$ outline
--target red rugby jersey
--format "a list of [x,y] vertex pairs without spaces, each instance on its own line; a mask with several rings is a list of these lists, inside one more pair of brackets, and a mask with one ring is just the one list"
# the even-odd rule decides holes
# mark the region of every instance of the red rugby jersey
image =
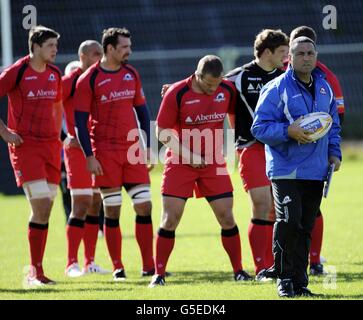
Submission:
[[125,150],[135,143],[134,141],[127,141],[127,137],[130,130],[138,128],[135,114],[133,108],[146,104],[139,73],[129,64],[124,65],[117,71],[108,71],[101,68],[98,62],[81,75],[77,82],[73,103],[76,111],[89,112],[91,124],[90,135],[93,149],[102,150]]
[[316,67],[322,70],[326,76],[326,79],[332,88],[337,104],[338,112],[340,114],[344,114],[345,110],[343,93],[341,87],[340,83],[338,79],[334,73],[325,65],[321,62],[317,61]]
[[[192,81],[194,75],[188,78],[174,84],[169,89],[163,99],[160,108],[157,118],[157,125],[162,128],[174,129],[177,133],[180,141],[184,145],[190,150],[205,157],[212,156],[215,160],[217,155],[221,155],[223,150],[223,123],[227,113],[234,113],[235,100],[236,94],[235,88],[231,82],[227,80],[223,80],[213,95],[208,95],[194,92],[192,89]],[[208,138],[199,139],[198,134],[204,132],[209,132]],[[192,131],[197,133],[195,136]]]
[[18,134],[24,139],[43,141],[59,139],[59,133],[57,127],[56,120],[55,103],[61,101],[62,97],[61,74],[60,70],[54,65],[47,64],[45,71],[40,73],[32,69],[29,63],[30,59],[27,55],[26,57],[20,59],[14,64],[4,70],[0,76],[0,97],[7,95],[9,99],[8,106],[8,128],[12,131]]
[[82,72],[81,68],[77,68],[68,74],[62,77],[63,97],[63,102],[66,124],[69,135],[75,136],[75,128],[74,130],[75,125],[74,112],[73,98],[75,91],[76,87],[76,83]]

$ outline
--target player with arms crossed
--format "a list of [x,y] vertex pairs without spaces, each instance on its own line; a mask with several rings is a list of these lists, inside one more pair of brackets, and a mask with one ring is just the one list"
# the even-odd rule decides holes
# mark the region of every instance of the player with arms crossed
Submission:
[[[78,79],[74,99],[76,125],[78,132],[78,137],[86,157],[88,169],[96,177],[92,187],[100,187],[105,211],[105,217],[104,232],[107,245],[114,269],[113,275],[114,281],[123,281],[126,277],[124,267],[121,258],[121,246],[122,240],[119,219],[122,200],[121,195],[121,186],[126,189],[133,203],[136,215],[135,235],[140,248],[143,262],[143,268],[142,275],[150,275],[154,273],[153,247],[153,235],[151,215],[151,205],[150,182],[147,166],[143,163],[131,164],[128,151],[135,141],[128,141],[128,133],[138,129],[135,111],[141,128],[146,135],[147,155],[149,155],[150,137],[150,117],[143,92],[139,73],[126,61],[131,53],[131,34],[126,28],[110,28],[103,31],[102,44],[104,52],[101,61],[91,67]],[[88,122],[90,116],[90,133],[88,129]]]
[[0,134],[4,141],[8,144],[11,163],[15,174],[17,185],[23,188],[31,207],[28,231],[28,238],[30,250],[31,267],[26,279],[29,286],[40,286],[56,283],[45,276],[42,265],[43,257],[46,245],[48,230],[48,222],[60,179],[61,153],[61,145],[60,136],[62,116],[62,100],[61,73],[59,69],[53,65],[56,57],[59,35],[56,31],[42,26],[36,26],[29,31],[29,54],[4,70],[0,76],[0,98],[7,94],[9,99],[8,110],[8,127],[0,119]]

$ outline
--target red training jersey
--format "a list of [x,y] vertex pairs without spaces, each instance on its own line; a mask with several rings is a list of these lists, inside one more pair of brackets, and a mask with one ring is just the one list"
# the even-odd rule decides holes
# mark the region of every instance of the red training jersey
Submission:
[[222,154],[223,148],[223,123],[227,113],[234,113],[235,100],[236,94],[235,88],[231,82],[227,80],[223,80],[213,95],[208,95],[194,92],[192,89],[192,82],[194,75],[188,78],[174,84],[169,89],[163,98],[157,118],[157,126],[164,129],[174,129],[179,137],[180,142],[190,150],[204,157],[212,156],[214,161],[216,157]]
[[345,110],[343,93],[341,87],[340,83],[338,79],[334,73],[325,65],[319,61],[317,61],[316,67],[323,71],[323,72],[326,76],[326,79],[332,88],[337,104],[338,113],[340,114],[344,114]]
[[98,62],[81,75],[77,82],[73,103],[76,111],[86,112],[90,114],[91,127],[90,132],[91,141],[93,150],[125,150],[135,143],[135,141],[127,141],[128,133],[132,130],[138,128],[134,109],[135,108],[146,104],[140,77],[138,73],[131,65],[127,64],[123,65],[118,71],[108,71],[103,69]]
[[8,127],[11,131],[20,135],[23,139],[28,140],[46,141],[59,139],[59,130],[57,129],[55,103],[60,102],[62,98],[61,73],[57,67],[48,63],[45,71],[40,73],[32,69],[29,63],[30,57],[26,56],[4,70],[0,76],[0,98],[8,94]]
[[68,74],[62,77],[63,97],[63,104],[67,129],[67,130],[70,135],[75,136],[75,128],[74,130],[75,125],[74,112],[73,98],[75,91],[76,87],[76,83],[82,72],[81,68],[77,68]]

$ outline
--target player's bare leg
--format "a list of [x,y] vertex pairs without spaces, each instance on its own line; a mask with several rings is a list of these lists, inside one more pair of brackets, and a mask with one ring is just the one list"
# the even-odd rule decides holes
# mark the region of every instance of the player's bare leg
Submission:
[[236,281],[248,281],[252,279],[243,269],[242,264],[242,252],[239,231],[237,226],[235,222],[232,210],[233,204],[233,199],[234,198],[230,197],[208,201],[222,229],[221,234],[222,242],[223,246],[229,257],[233,268],[234,273],[234,277]]
[[52,205],[52,201],[48,198],[43,198],[41,199],[36,199],[30,200],[31,210],[32,210],[29,221],[33,223],[42,224],[47,224],[49,220]]

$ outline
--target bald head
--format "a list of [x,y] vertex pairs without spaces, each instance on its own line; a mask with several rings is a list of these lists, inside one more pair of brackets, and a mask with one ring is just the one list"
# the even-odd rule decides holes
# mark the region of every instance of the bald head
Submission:
[[79,58],[81,62],[82,66],[82,69],[86,69],[101,59],[103,52],[103,51],[102,47],[100,43],[94,40],[87,40],[83,42],[80,45],[78,52]]
[[96,48],[101,50],[99,51],[102,51],[102,47],[100,43],[94,40],[87,40],[83,42],[79,45],[78,54],[80,57],[82,53],[83,54],[87,55],[92,48]]
[[203,77],[208,74],[215,78],[218,78],[222,76],[223,72],[223,65],[221,60],[218,56],[212,55],[207,55],[200,59],[200,60],[197,67],[196,74],[202,77]]

